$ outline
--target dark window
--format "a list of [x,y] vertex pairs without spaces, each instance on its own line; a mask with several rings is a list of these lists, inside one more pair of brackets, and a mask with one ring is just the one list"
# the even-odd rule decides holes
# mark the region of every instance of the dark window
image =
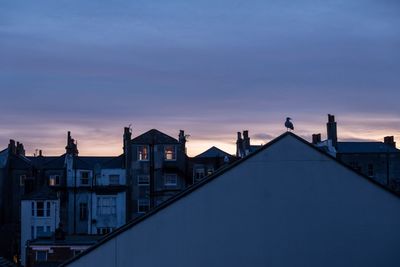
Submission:
[[26,175],[20,175],[20,186],[24,186],[25,185]]
[[34,215],[35,217],[35,203],[33,202],[31,202],[31,206],[32,212],[31,211],[33,217]]
[[81,174],[81,185],[89,185],[89,172],[87,171],[82,171]]
[[87,218],[87,203],[80,203],[80,220],[86,220]]
[[138,213],[144,213],[148,211],[150,207],[150,203],[148,199],[140,199],[137,201],[138,209]]
[[36,261],[40,262],[47,261],[47,251],[36,251]]
[[119,185],[120,181],[118,180],[120,180],[120,176],[118,175],[109,175],[109,184],[112,185]]
[[368,164],[368,176],[373,177],[374,175],[374,168],[373,164]]
[[44,203],[43,201],[39,201],[37,202],[36,203],[36,216],[39,217],[44,217]]
[[49,217],[50,217],[50,202],[46,202],[46,216]]

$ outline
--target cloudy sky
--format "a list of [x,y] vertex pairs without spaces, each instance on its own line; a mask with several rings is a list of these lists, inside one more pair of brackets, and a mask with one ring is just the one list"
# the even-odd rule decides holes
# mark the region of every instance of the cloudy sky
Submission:
[[132,124],[134,137],[154,127],[175,137],[181,128],[191,135],[188,145],[189,154],[194,155],[214,144],[234,154],[236,131],[248,129],[254,145],[264,143],[285,131],[283,124],[287,115],[293,118],[297,134],[306,138],[317,132],[325,133],[327,113],[335,114],[338,121],[339,137],[343,140],[381,140],[386,135],[395,135],[400,144],[400,3],[396,0],[279,1],[275,0],[204,0],[200,1],[98,0],[93,1],[71,0],[0,0],[0,150],[6,147],[10,137],[23,142],[30,155],[37,149],[43,149],[46,155],[63,154],[67,130],[71,130],[82,155],[116,155],[122,152],[122,139],[123,127]]

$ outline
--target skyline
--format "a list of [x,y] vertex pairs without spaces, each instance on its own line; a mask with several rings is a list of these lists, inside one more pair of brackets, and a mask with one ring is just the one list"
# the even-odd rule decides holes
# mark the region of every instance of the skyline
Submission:
[[132,124],[134,137],[154,127],[176,138],[180,128],[191,136],[188,143],[188,154],[193,156],[214,145],[233,154],[237,131],[249,129],[253,144],[264,143],[286,131],[283,125],[286,116],[292,117],[297,134],[309,140],[313,133],[325,133],[327,113],[335,114],[338,124],[339,140],[371,140],[382,141],[384,136],[391,135],[400,141],[400,75],[400,16],[400,4],[394,0],[376,1],[330,1],[322,3],[306,0],[294,3],[270,1],[204,1],[200,3],[177,1],[99,1],[5,1],[0,8],[0,90],[1,94],[0,117],[0,150],[7,147],[9,138],[23,142],[29,155],[41,148],[47,156],[63,154],[68,129],[77,141],[81,155],[116,155],[122,152],[122,127]]

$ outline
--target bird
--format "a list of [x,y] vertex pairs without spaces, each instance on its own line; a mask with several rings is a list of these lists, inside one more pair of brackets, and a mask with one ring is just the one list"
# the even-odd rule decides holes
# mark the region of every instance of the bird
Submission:
[[287,117],[286,120],[285,124],[284,124],[287,129],[288,132],[290,130],[288,129],[294,130],[294,126],[292,122],[290,120],[292,119],[289,117]]

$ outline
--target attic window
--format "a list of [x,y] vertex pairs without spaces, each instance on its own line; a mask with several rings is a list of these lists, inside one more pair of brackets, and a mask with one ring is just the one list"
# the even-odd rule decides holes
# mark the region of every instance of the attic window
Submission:
[[140,146],[138,146],[138,160],[141,161],[148,161],[149,159],[149,150],[148,146],[144,145]]
[[176,147],[173,145],[166,145],[164,149],[165,155],[165,160],[173,161],[176,160]]

